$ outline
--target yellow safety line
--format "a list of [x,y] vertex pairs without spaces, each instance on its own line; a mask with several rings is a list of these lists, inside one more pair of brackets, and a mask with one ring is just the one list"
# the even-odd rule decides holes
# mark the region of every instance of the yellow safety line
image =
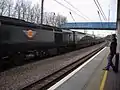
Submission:
[[[104,90],[105,83],[107,78],[108,71],[105,71],[104,74],[100,87],[100,89],[98,90]],[[108,55],[109,54],[105,55],[104,62],[105,60]]]
[[103,78],[101,83],[100,90],[104,90],[105,82],[107,77],[108,71],[105,71]]

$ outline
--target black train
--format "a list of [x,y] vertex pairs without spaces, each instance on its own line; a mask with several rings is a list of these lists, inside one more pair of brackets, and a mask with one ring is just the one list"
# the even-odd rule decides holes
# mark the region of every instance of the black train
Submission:
[[[66,52],[67,50],[71,50],[75,49],[76,45],[82,45],[78,43],[75,43],[79,41],[76,39],[76,35],[79,36],[79,34],[75,34],[75,31],[66,31],[59,28],[46,25],[39,25],[21,20],[18,19],[1,16],[0,17],[0,59],[2,60],[1,63],[3,63],[7,60],[12,63],[17,64],[18,64],[24,60],[34,57],[43,57],[51,55],[55,55],[59,53]],[[81,43],[83,44],[85,43]]]
[[[26,55],[32,56],[33,55],[39,55],[41,57],[48,55],[49,53],[54,54],[58,51],[54,49],[57,48],[62,45],[62,30],[58,28],[45,25],[39,25],[27,22],[26,22],[23,20],[22,20],[11,18],[1,16],[0,19],[0,24],[1,22],[0,29],[0,56],[2,59],[7,58],[8,58],[8,56],[13,59],[13,57],[19,56],[26,57],[27,57]],[[47,49],[52,49],[52,53],[50,50]]]

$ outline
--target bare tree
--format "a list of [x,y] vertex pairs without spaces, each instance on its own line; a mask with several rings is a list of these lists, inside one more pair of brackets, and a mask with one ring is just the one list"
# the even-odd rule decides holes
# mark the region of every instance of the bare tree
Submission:
[[22,17],[23,21],[25,18],[27,7],[27,6],[26,2],[22,0],[21,5],[21,9]]
[[38,3],[34,5],[35,17],[35,21],[36,19],[35,23],[40,23],[41,14],[41,10],[39,6],[40,6]]
[[50,25],[54,26],[55,24],[55,19],[56,17],[54,12],[48,12],[50,13],[46,13],[45,20],[46,22],[47,20],[47,24]]
[[63,24],[67,22],[67,18],[63,16],[58,14],[56,17],[56,19],[55,23],[56,21],[55,26],[61,26],[59,25]]
[[30,14],[30,22],[34,22],[35,24],[35,7],[34,5],[31,9]]
[[0,0],[0,14],[1,16],[6,14],[7,8],[6,9],[7,3],[7,1],[5,0]]
[[[0,15],[6,15],[10,17],[11,16],[15,18],[26,20],[26,21],[35,23],[40,24],[41,14],[41,9],[39,4],[37,3],[32,6],[31,3],[31,2],[23,0],[18,0],[15,2],[15,6],[13,3],[13,0],[0,0]],[[60,26],[60,25],[65,23],[66,21],[67,23],[67,18],[61,15],[57,14],[57,15],[53,12],[44,12],[43,21],[44,24],[55,26]],[[6,13],[7,11],[7,15]]]
[[14,8],[14,13],[16,17],[17,14],[17,18],[20,19],[21,19],[21,15],[23,3],[24,3],[23,0],[17,0]]
[[49,25],[48,24],[47,16],[48,16],[46,11],[45,13],[44,11],[43,18],[43,24]]
[[12,13],[13,9],[13,0],[7,0],[7,13],[8,11],[7,16],[9,16],[10,17]]
[[25,20],[30,22],[30,18],[31,10],[31,2],[28,2],[27,0],[26,5],[26,16]]
[[59,15],[55,15],[55,13],[47,13],[47,14],[46,18],[47,22],[48,25],[57,26],[61,26],[59,25],[63,24],[67,22],[67,18],[63,16],[58,14]]

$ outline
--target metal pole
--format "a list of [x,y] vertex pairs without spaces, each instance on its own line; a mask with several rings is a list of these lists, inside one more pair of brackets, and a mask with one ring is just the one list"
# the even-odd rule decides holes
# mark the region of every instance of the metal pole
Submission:
[[41,3],[41,24],[43,24],[43,8],[44,0],[42,0]]
[[102,24],[102,19],[101,19],[99,11],[97,11],[101,22],[101,29],[103,25]]
[[110,17],[110,6],[109,4],[108,15],[108,27],[109,29],[109,25]]
[[77,26],[77,25],[73,16],[71,12],[69,12],[71,16],[75,23],[76,28]]
[[53,24],[55,27],[55,13],[53,13]]

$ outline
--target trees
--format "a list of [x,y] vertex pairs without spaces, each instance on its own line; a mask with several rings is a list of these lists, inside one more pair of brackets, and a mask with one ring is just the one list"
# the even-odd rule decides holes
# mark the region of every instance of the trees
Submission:
[[56,22],[55,20],[56,24],[54,25],[59,26],[62,24],[63,24],[67,22],[67,18],[63,16],[58,14],[56,18]]
[[[32,4],[30,1],[22,0],[16,0],[15,4],[14,2],[13,4],[13,0],[0,0],[0,15],[2,16],[6,16],[15,18],[22,19],[26,21],[35,23],[40,24],[41,14],[41,9],[39,3],[37,3],[33,5]],[[55,14],[54,12],[44,12],[43,20],[43,24],[55,26],[59,26],[59,25],[64,23],[67,22],[67,18],[59,14]]]
[[13,1],[10,0],[6,0],[7,2],[6,6],[7,5],[6,9],[7,7],[7,15],[9,18],[12,14],[13,7],[12,9],[13,5]]
[[62,24],[66,23],[67,22],[67,18],[59,14],[56,15],[54,12],[45,12],[44,15],[43,23],[48,25],[57,26],[58,27]]
[[6,9],[7,11],[6,5],[7,7],[7,0],[0,0],[0,14],[1,16],[6,14]]

